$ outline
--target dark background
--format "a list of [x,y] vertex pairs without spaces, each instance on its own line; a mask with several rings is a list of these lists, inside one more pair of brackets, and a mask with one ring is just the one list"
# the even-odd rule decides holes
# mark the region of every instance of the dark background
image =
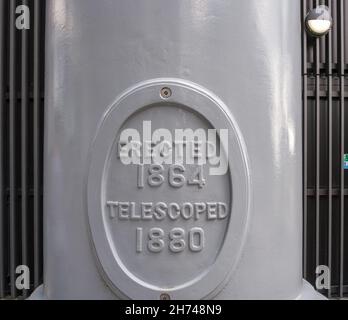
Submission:
[[[19,295],[26,296],[31,292],[18,292],[15,287],[15,270],[18,265],[28,265],[31,271],[31,289],[37,287],[42,281],[42,172],[43,124],[44,106],[43,102],[44,80],[44,12],[45,0],[18,1],[14,0],[0,0],[0,138],[0,298],[7,297],[14,298]],[[21,4],[27,4],[30,8],[30,30],[17,30],[15,26],[15,8]]]
[[330,7],[333,18],[333,27],[330,33],[320,39],[316,39],[307,35],[303,27],[303,106],[304,150],[304,275],[313,285],[315,281],[315,270],[317,265],[326,265],[331,268],[332,288],[324,293],[333,297],[339,297],[348,296],[348,219],[347,215],[348,209],[348,170],[343,170],[343,162],[344,154],[348,152],[348,109],[346,108],[348,96],[348,6],[348,0],[329,0],[325,1],[309,0],[302,0],[302,22],[309,10],[318,5],[324,4]]

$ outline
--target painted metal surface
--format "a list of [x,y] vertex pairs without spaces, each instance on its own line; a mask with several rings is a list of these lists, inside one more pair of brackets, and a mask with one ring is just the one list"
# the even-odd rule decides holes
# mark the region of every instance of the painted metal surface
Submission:
[[[245,1],[141,1],[49,0],[47,4],[47,31],[46,92],[47,98],[45,154],[45,197],[44,201],[45,223],[45,265],[44,296],[50,299],[71,299],[160,298],[164,292],[174,298],[264,299],[288,299],[311,296],[302,282],[302,195],[301,77],[300,2],[291,0]],[[138,127],[146,120],[160,121],[171,130],[199,126],[216,129],[226,128],[230,131],[229,150],[230,160],[235,160],[226,175],[215,179],[207,178],[207,189],[179,193],[169,188],[158,192],[140,191],[127,173],[134,169],[124,168],[110,156],[120,128],[127,125]],[[161,200],[190,202],[207,197],[204,190],[214,194],[215,186],[218,193],[212,200],[229,203],[232,209],[228,220],[212,225],[204,220],[198,227],[208,230],[206,251],[181,253],[145,250],[140,260],[134,245],[137,228],[147,228],[149,221],[107,221],[107,199],[132,202]],[[121,111],[114,108],[119,102],[118,97],[141,83],[150,85],[139,96],[126,101]],[[159,92],[155,97],[150,88],[160,89],[159,84],[173,89],[173,105],[163,104]],[[171,226],[189,231],[190,223],[183,221],[174,224],[160,222],[164,232]],[[187,88],[176,96],[176,89],[181,85]],[[225,234],[220,240],[211,240],[218,233]],[[121,222],[129,232],[122,234]],[[144,262],[143,269],[136,265],[136,261]],[[203,277],[211,272],[216,276]]]
[[[107,275],[106,281],[117,290],[121,290],[127,297],[138,299],[158,298],[164,293],[169,294],[172,299],[199,299],[203,297],[210,297],[223,286],[235,267],[244,244],[249,213],[250,187],[249,175],[244,143],[241,139],[239,130],[226,106],[206,90],[190,83],[175,79],[159,79],[145,82],[122,94],[107,112],[101,123],[90,154],[90,163],[87,187],[87,197],[89,221],[98,261]],[[229,130],[228,149],[219,150],[219,154],[229,152],[229,170],[221,175],[211,175],[209,170],[217,168],[209,163],[200,166],[195,163],[189,164],[186,157],[182,164],[170,161],[165,165],[126,165],[122,163],[118,151],[121,127],[137,129],[145,136],[146,125],[151,125],[150,133],[154,135],[163,128],[174,137],[179,128],[192,128],[192,132],[199,130],[212,128]],[[144,238],[143,233],[150,235],[152,229],[164,234],[158,244],[163,248],[151,247],[151,240]],[[171,88],[171,98],[159,101],[159,94],[162,88]],[[172,172],[167,181],[167,172]],[[169,239],[165,239],[165,234],[169,234]],[[147,174],[151,170],[156,174]]]

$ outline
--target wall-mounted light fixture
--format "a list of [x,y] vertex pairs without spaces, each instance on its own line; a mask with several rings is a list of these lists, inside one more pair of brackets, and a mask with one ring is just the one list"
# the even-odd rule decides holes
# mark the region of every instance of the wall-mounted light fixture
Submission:
[[311,10],[307,15],[305,20],[306,28],[310,35],[314,36],[315,37],[320,37],[326,35],[330,30],[332,26],[333,22],[330,10],[327,6],[323,5],[321,5]]

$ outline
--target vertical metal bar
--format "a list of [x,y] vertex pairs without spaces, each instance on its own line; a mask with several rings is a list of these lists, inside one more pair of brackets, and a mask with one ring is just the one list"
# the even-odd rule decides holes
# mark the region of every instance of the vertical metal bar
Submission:
[[10,97],[9,106],[9,161],[10,183],[10,258],[10,270],[11,292],[11,297],[15,298],[16,294],[15,279],[15,271],[17,263],[17,246],[16,229],[17,225],[16,212],[17,207],[16,204],[16,158],[17,158],[16,151],[16,113],[17,104],[16,98],[17,88],[16,84],[17,80],[16,73],[16,64],[17,60],[16,47],[16,33],[15,18],[16,0],[10,0],[10,33],[9,56],[9,99]]
[[[332,170],[332,136],[333,132],[332,119],[332,32],[331,30],[327,36],[327,54],[326,58],[327,66],[328,88],[328,97],[327,95],[328,103],[328,266],[331,273],[332,270],[332,183],[333,179]],[[332,8],[332,0],[328,0],[328,6],[331,11]],[[331,283],[328,292],[328,297],[331,298]]]
[[4,253],[4,202],[3,204],[4,196],[3,173],[3,123],[4,101],[4,38],[4,24],[5,2],[0,0],[0,299],[4,298],[5,293],[4,260],[5,260]]
[[332,17],[334,22],[333,24],[332,31],[333,39],[332,37],[333,45],[333,53],[332,51],[333,57],[333,63],[336,64],[337,64],[338,60],[338,36],[337,38],[338,32],[338,9],[337,0],[334,0],[332,4]]
[[[28,235],[27,231],[28,221],[28,184],[27,180],[28,168],[27,164],[28,160],[27,150],[28,146],[28,137],[27,139],[28,130],[27,126],[29,94],[28,67],[28,50],[29,46],[28,39],[28,33],[29,31],[25,29],[21,31],[21,64],[22,68],[21,77],[21,95],[22,93],[21,102],[21,192],[22,198],[21,196],[22,232],[22,265],[28,266]],[[23,296],[27,298],[28,290],[23,290]],[[28,0],[23,0],[23,5],[28,5]]]
[[[326,37],[321,37],[320,40],[320,60],[319,60],[321,64],[325,64],[326,62],[327,57],[326,46]],[[326,0],[320,0],[320,5],[326,5]]]
[[40,277],[40,248],[41,244],[40,219],[40,182],[41,178],[40,163],[40,100],[40,74],[41,70],[40,51],[40,35],[41,31],[40,20],[40,16],[41,2],[38,0],[34,0],[34,59],[33,63],[34,69],[34,87],[33,94],[34,92],[33,111],[34,111],[33,118],[33,136],[34,170],[34,285],[35,287],[39,285]]
[[[316,119],[316,266],[320,265],[320,40],[317,38],[315,41],[315,97]],[[317,7],[320,1],[316,0],[316,5]]]
[[345,84],[344,73],[345,69],[344,52],[345,43],[344,20],[344,0],[339,0],[340,20],[339,25],[340,31],[339,38],[340,53],[339,57],[340,87],[340,98],[341,120],[341,153],[340,184],[340,272],[339,293],[341,298],[343,298],[344,292],[344,227],[344,168],[343,163],[345,148],[344,150],[345,140],[345,119],[344,121],[345,113],[344,109],[345,105],[345,96],[344,98]]
[[[307,153],[308,144],[307,121],[308,114],[307,91],[307,35],[303,24],[302,39],[302,52],[302,61],[303,83],[303,133],[304,137],[303,156],[303,162],[304,160],[303,169],[303,207],[303,246],[303,270],[304,278],[307,278],[307,249],[308,251],[307,234],[308,227],[307,225],[308,221],[307,206],[307,191],[308,187],[307,174],[307,164],[308,160]],[[302,23],[304,24],[306,13],[307,15],[307,0],[302,0]]]
[[[310,64],[313,66],[314,66],[314,59],[315,61],[314,54],[315,56],[314,50],[314,46],[310,45],[312,46],[307,46],[307,56],[306,67],[309,63]],[[313,0],[307,0],[306,2],[307,4],[306,9],[306,13],[312,9],[313,9]]]
[[[344,19],[345,25],[344,27],[345,33],[348,31],[348,6],[346,1],[345,4]],[[347,68],[348,58],[348,43],[346,40],[345,42],[345,47],[344,45],[345,51],[345,60],[346,66]],[[347,70],[345,72],[347,75]]]

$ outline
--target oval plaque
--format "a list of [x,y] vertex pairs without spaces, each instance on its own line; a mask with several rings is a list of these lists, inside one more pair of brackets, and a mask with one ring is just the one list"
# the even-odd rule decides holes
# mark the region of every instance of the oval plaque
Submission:
[[247,228],[249,205],[249,178],[246,153],[241,136],[226,106],[216,97],[205,89],[185,81],[174,79],[156,79],[139,84],[120,96],[103,117],[91,149],[87,188],[88,215],[93,244],[104,278],[116,294],[133,299],[159,299],[164,295],[172,299],[200,299],[213,297],[225,285],[236,265],[242,249]]

